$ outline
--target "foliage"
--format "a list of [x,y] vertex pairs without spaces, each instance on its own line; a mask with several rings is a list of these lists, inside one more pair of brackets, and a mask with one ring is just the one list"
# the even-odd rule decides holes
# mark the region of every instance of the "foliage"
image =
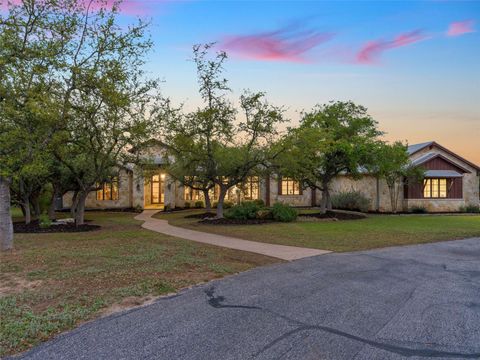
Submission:
[[185,182],[185,179],[194,178],[197,187],[203,191],[217,185],[219,189],[217,207],[217,217],[223,217],[224,201],[228,190],[235,185],[243,183],[247,177],[259,170],[260,166],[268,163],[271,156],[268,145],[277,133],[276,125],[283,121],[283,109],[270,105],[265,99],[265,93],[253,93],[246,91],[240,96],[238,108],[227,97],[230,91],[227,81],[223,76],[223,66],[227,58],[226,52],[218,52],[212,57],[208,56],[213,44],[193,46],[193,60],[196,66],[199,90],[204,106],[190,113],[185,113],[180,109],[173,109],[169,101],[164,101],[162,116],[161,137],[168,154],[173,160],[169,166],[169,170],[177,180]]
[[204,202],[200,200],[199,200],[195,202],[194,207],[197,208],[203,208],[204,206]]
[[480,206],[471,204],[469,205],[461,206],[459,210],[464,213],[480,213]]
[[423,206],[415,206],[410,209],[411,214],[412,213],[417,214],[422,214],[427,213],[427,209]]
[[42,228],[49,228],[52,224],[52,222],[48,215],[49,214],[41,214],[39,217],[39,226]]
[[283,204],[283,203],[278,202],[273,205],[273,206],[271,210],[273,219],[277,221],[284,222],[290,222],[295,221],[298,215],[298,211],[287,204]]
[[259,207],[263,207],[265,206],[265,202],[261,199],[256,199],[251,201],[253,202],[259,206]]
[[[233,207],[234,205],[234,203],[232,201],[224,200],[223,205],[223,209],[229,209]],[[214,201],[212,205],[213,208],[217,208],[218,206],[218,201]]]
[[336,194],[332,195],[331,199],[333,208],[338,209],[366,212],[369,210],[371,200],[367,198],[359,191],[349,191],[347,192],[343,192]]
[[253,202],[243,202],[240,204],[234,206],[228,210],[225,214],[225,218],[244,220],[253,219],[257,218],[257,213],[261,210],[261,206],[256,203],[252,201]]
[[331,208],[330,187],[331,181],[336,177],[343,174],[358,178],[362,175],[361,170],[371,162],[370,153],[381,132],[377,128],[377,122],[367,113],[367,109],[350,101],[346,102],[339,101],[315,107],[312,111],[304,113],[299,127],[290,130],[288,135],[275,144],[273,148],[286,149],[275,161],[280,173],[301,182],[301,186],[322,190],[322,213]]
[[187,201],[185,201],[184,204],[184,208],[189,209],[191,207],[191,203]]

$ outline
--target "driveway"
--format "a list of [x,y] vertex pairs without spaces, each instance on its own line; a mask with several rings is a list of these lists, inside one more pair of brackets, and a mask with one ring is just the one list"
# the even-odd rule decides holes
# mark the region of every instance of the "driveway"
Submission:
[[151,305],[91,322],[38,347],[21,357],[28,359],[288,359],[480,359],[480,239],[465,240],[352,253],[334,253],[261,268],[187,290],[175,296],[164,298]]

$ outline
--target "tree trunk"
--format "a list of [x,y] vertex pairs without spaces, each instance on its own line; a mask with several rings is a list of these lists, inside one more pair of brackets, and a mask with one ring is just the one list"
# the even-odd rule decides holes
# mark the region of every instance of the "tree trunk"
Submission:
[[54,185],[53,187],[52,194],[50,200],[50,202],[48,210],[48,216],[50,220],[54,220],[56,219],[55,208],[55,202],[57,194],[57,191]]
[[10,180],[3,176],[0,176],[0,251],[5,251],[13,249],[13,227],[12,220],[10,212]]
[[219,218],[223,218],[224,216],[223,206],[224,204],[224,199],[226,195],[227,191],[223,186],[220,186],[220,191],[217,206],[216,213],[216,217]]
[[397,200],[395,184],[391,185],[388,185],[389,189],[391,205],[391,209],[394,214],[397,212]]
[[320,213],[325,214],[328,210],[332,210],[332,206],[330,194],[329,190],[328,185],[329,184],[326,183],[322,184],[322,197],[320,205]]
[[35,217],[39,217],[41,214],[40,203],[40,199],[39,201],[40,195],[38,194],[34,194],[36,195],[30,196],[30,201],[32,205],[33,213],[33,214]]
[[30,202],[28,198],[29,197],[23,197],[22,200],[22,205],[24,209],[25,212],[24,217],[25,224],[30,224],[31,222],[31,211]]
[[77,205],[75,211],[75,224],[76,226],[83,225],[84,223],[85,205],[86,199],[88,195],[88,191],[80,191],[77,196]]
[[202,190],[204,196],[206,212],[211,212],[211,202],[209,194],[209,190],[204,190],[206,189]]
[[72,219],[73,218],[75,218],[76,209],[78,204],[78,191],[76,190],[73,195],[72,198],[71,206],[70,211]]
[[326,201],[327,209],[328,211],[332,211],[333,209],[332,201],[331,200],[331,196],[328,188],[327,187],[326,193],[327,197]]

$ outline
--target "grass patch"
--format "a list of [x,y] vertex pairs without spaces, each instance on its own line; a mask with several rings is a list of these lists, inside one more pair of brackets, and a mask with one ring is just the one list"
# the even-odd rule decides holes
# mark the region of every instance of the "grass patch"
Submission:
[[[254,241],[277,244],[297,246],[329,250],[340,252],[372,249],[390,246],[416,244],[480,236],[480,216],[470,215],[370,215],[366,219],[351,221],[320,221],[284,223],[270,223],[258,225],[217,225],[199,224],[197,219],[186,219],[185,215],[195,213],[191,211],[187,212],[177,212],[168,214],[160,213],[154,216],[166,219],[173,225],[223,235],[231,236]],[[312,210],[301,210],[308,212]]]
[[95,317],[126,298],[162,295],[176,291],[184,287],[277,261],[264,256],[211,246],[175,238],[142,229],[139,222],[133,219],[133,214],[124,213],[88,212],[87,217],[103,227],[98,231],[81,233],[15,234],[15,250],[9,253],[0,253],[0,357],[22,351],[61,332],[72,328],[84,321]]

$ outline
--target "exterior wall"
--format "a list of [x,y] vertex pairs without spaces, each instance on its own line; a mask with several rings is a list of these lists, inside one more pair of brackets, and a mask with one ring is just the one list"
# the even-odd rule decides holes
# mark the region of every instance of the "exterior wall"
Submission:
[[471,205],[479,205],[479,178],[477,170],[468,164],[462,162],[458,159],[450,154],[436,147],[431,148],[427,147],[412,155],[410,159],[414,160],[424,155],[428,152],[433,151],[440,154],[454,163],[471,172],[463,174],[463,199],[408,199],[404,200],[404,208],[409,209],[420,206],[425,208],[430,212],[452,212],[459,211],[460,206]]
[[276,176],[270,176],[270,204],[272,205],[277,202],[285,203],[294,206],[311,206],[311,193],[310,189],[304,189],[302,194],[298,195],[283,195],[279,194],[278,180]]
[[[132,175],[133,175],[131,171],[121,170],[119,173],[119,200],[96,200],[96,192],[92,191],[87,197],[86,202],[86,209],[102,209],[127,208],[132,207]],[[69,192],[63,196],[63,208],[70,208],[72,204],[73,192]]]

